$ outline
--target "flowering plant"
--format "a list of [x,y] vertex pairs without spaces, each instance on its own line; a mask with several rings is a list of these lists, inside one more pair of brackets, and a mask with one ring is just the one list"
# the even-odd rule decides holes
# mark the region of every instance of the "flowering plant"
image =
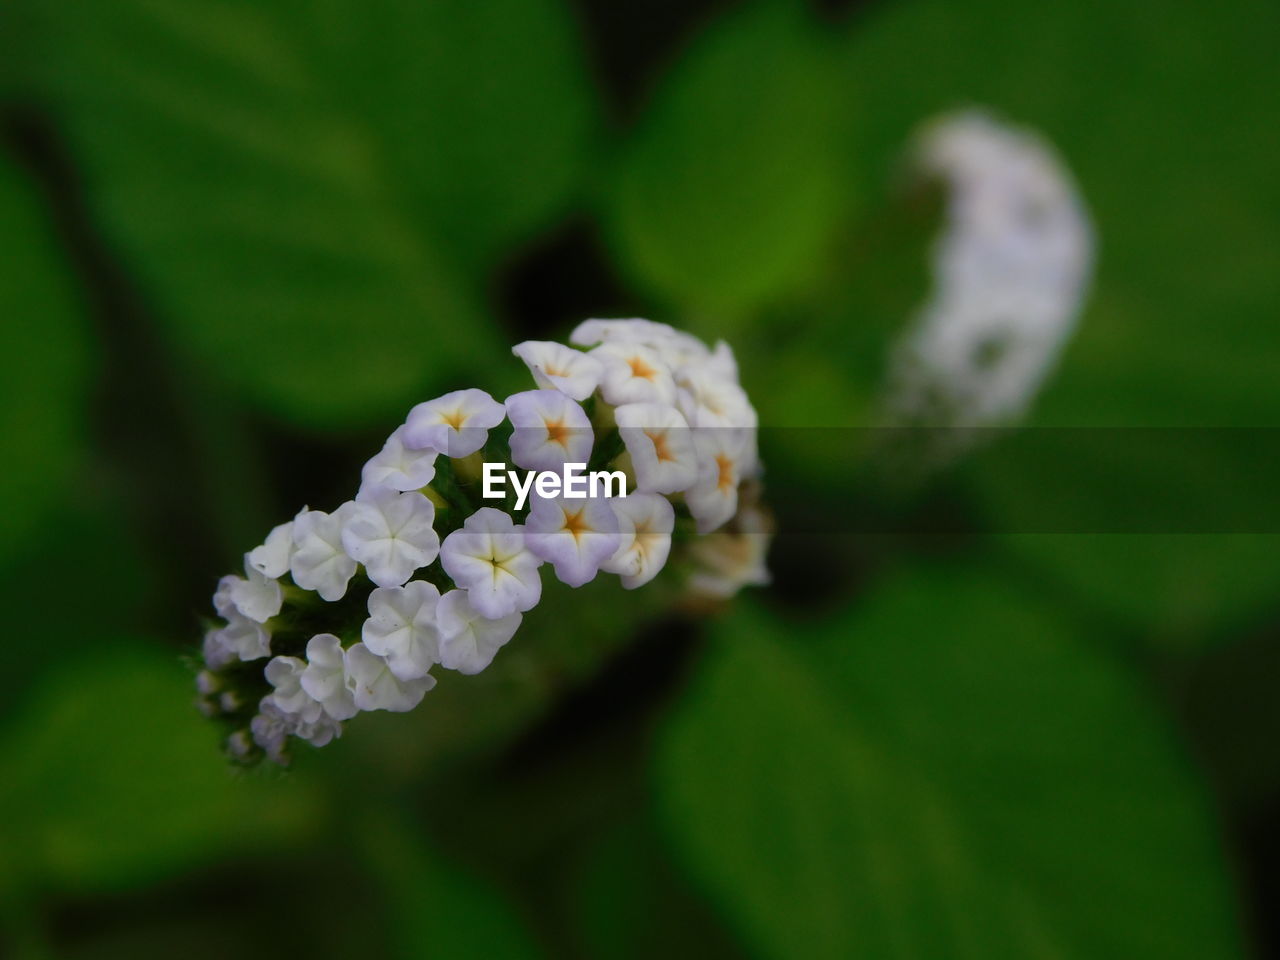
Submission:
[[[758,504],[761,468],[757,447],[757,415],[741,386],[732,350],[721,341],[714,348],[665,324],[640,319],[592,320],[573,330],[572,345],[528,340],[512,350],[527,365],[537,386],[499,402],[481,389],[460,390],[416,405],[364,467],[355,497],[329,512],[304,508],[245,556],[245,574],[222,577],[212,601],[219,620],[206,631],[197,686],[203,711],[228,726],[227,751],[241,762],[288,761],[294,737],[321,747],[342,733],[342,724],[364,710],[409,711],[435,686],[434,666],[471,675],[486,669],[541,598],[543,565],[569,587],[582,587],[604,571],[632,590],[654,579],[678,549],[688,591],[727,598],[744,585],[768,582],[763,562],[770,522]],[[589,467],[626,481],[579,494],[519,480],[513,466],[534,472]],[[514,481],[495,494],[487,479],[496,469]]]

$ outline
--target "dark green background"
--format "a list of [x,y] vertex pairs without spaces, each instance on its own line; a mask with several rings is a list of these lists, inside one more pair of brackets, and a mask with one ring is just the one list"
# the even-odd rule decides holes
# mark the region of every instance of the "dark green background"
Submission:
[[[1280,544],[1274,524],[1274,435],[1280,415],[1280,9],[1265,0],[1124,0],[614,3],[596,0],[11,0],[0,13],[0,415],[5,463],[1,471],[0,952],[13,957],[322,957],[1229,958],[1275,954],[1280,867]],[[331,508],[353,490],[360,465],[415,401],[464,385],[500,394],[526,382],[508,346],[525,337],[558,337],[591,316],[649,315],[734,344],[765,432],[768,491],[782,526],[770,560],[777,582],[707,617],[674,604],[671,590],[555,589],[485,675],[447,678],[412,716],[362,715],[332,747],[303,753],[292,772],[232,773],[191,702],[189,656],[217,577],[302,503]],[[901,188],[901,154],[920,121],[975,102],[1043,132],[1074,171],[1099,233],[1098,275],[1080,328],[1035,407],[1027,436],[1069,437],[1050,452],[1006,438],[923,486],[892,483],[856,430],[872,424],[889,345],[925,296],[935,206]],[[1156,448],[1126,440],[1128,428],[1169,428]],[[1230,525],[1196,521],[1214,504],[1230,504]]]

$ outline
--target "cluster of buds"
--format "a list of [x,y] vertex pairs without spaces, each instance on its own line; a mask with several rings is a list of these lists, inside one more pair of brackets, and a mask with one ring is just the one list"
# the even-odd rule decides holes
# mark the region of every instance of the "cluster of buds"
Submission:
[[220,620],[206,632],[197,684],[202,710],[228,724],[227,750],[240,760],[287,762],[294,737],[320,747],[341,734],[342,724],[364,710],[409,711],[434,687],[433,666],[472,675],[487,668],[541,598],[543,566],[569,587],[581,587],[602,573],[616,575],[629,590],[645,585],[667,566],[674,540],[684,550],[689,590],[726,598],[744,585],[764,583],[769,522],[760,508],[756,413],[739,383],[735,357],[723,341],[712,347],[663,323],[634,319],[585,321],[571,334],[571,345],[528,340],[512,350],[527,366],[537,387],[497,401],[481,389],[460,390],[417,405],[364,468],[356,497],[329,513],[305,508],[245,556],[245,574],[222,577],[212,602]]
[[1069,171],[1049,145],[1033,133],[1008,126],[979,111],[968,111],[931,121],[920,138],[916,163],[928,177],[943,181],[948,190],[947,223],[933,254],[934,291],[896,352],[890,403],[892,421],[948,427],[969,427],[1008,422],[1022,416],[1073,329],[1090,282],[1094,244],[1090,221]]

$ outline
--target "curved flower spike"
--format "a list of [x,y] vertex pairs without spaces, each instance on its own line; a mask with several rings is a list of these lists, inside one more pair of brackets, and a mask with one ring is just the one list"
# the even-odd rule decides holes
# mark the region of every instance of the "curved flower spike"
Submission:
[[361,710],[386,710],[392,712],[406,712],[416,707],[423,697],[435,684],[435,679],[428,674],[420,678],[402,681],[391,670],[386,660],[370,651],[363,642],[358,642],[346,650],[346,683],[353,696],[356,707]]
[[[673,553],[677,511],[707,536],[679,540],[679,572],[688,590],[721,596],[768,577],[762,562],[770,531],[757,505],[756,414],[739,385],[732,351],[642,318],[582,323],[573,333],[573,342],[596,346],[588,353],[549,341],[524,341],[512,350],[528,367],[540,389],[517,392],[500,404],[483,390],[461,390],[417,405],[364,465],[357,497],[331,513],[305,508],[245,556],[245,575],[221,578],[213,602],[222,620],[204,635],[204,669],[196,678],[199,710],[225,726],[226,751],[241,763],[289,760],[291,736],[320,746],[341,735],[344,722],[365,710],[412,710],[435,684],[434,664],[469,675],[486,669],[542,597],[541,564],[549,561],[560,581],[577,589],[607,570],[631,590],[655,579]],[[512,428],[489,436],[509,416]],[[543,474],[519,476],[513,465]]]
[[637,488],[642,492],[673,493],[689,488],[697,479],[697,457],[691,432],[685,418],[675,407],[653,402],[621,405],[614,413],[624,445],[631,457]]
[[512,460],[519,466],[529,470],[559,470],[567,463],[588,463],[594,443],[594,435],[590,421],[580,405],[566,395],[555,390],[541,389],[516,393],[506,399],[507,416],[514,428],[510,442]]
[[380,587],[400,586],[418,569],[432,562],[439,553],[440,540],[433,527],[435,512],[433,503],[421,493],[400,493],[384,489],[371,494],[369,499],[355,502],[342,532],[342,544],[350,557],[364,564],[370,579]]
[[349,719],[358,713],[353,698],[346,686],[345,657],[341,642],[337,636],[329,633],[314,635],[306,645],[307,664],[300,677],[301,688],[313,699],[321,704],[326,714],[334,720],[341,721]]
[[402,436],[405,445],[412,450],[431,450],[456,458],[468,456],[483,447],[488,437],[488,431],[503,421],[504,409],[486,391],[466,388],[417,405],[409,413]]
[[452,590],[441,597],[437,610],[441,665],[464,674],[478,674],[491,663],[498,650],[510,640],[521,623],[522,614],[514,613],[498,618],[486,618],[472,605],[466,592],[461,590]]
[[542,561],[527,548],[525,528],[516,524],[508,514],[494,508],[481,508],[465,521],[463,528],[448,535],[441,547],[441,562],[445,570],[458,586],[466,590],[471,604],[482,616],[496,619],[534,608],[541,596],[541,582],[538,571]]
[[618,520],[607,498],[568,499],[563,496],[548,498],[534,496],[525,528],[528,549],[536,556],[552,564],[558,579],[572,587],[579,587],[593,579],[603,563],[614,556],[620,541]]
[[325,600],[331,602],[342,598],[358,564],[344,551],[342,537],[344,525],[355,504],[348,502],[332,513],[304,510],[294,519],[292,532],[295,548],[290,561],[290,572],[295,583],[302,588],[315,591]]
[[599,360],[589,355],[556,342],[528,340],[516,345],[511,351],[526,364],[540,388],[557,390],[575,401],[583,401],[597,389],[603,370]]
[[435,474],[435,460],[438,454],[433,448],[411,449],[404,444],[403,436],[406,428],[402,425],[390,435],[380,452],[363,466],[361,487],[357,499],[367,499],[369,495],[379,489],[389,489],[397,491],[417,491],[431,483]]
[[613,556],[601,565],[602,570],[620,575],[622,584],[627,589],[635,589],[652,580],[666,563],[671,547],[671,536],[675,520],[674,509],[666,498],[656,494],[639,492],[610,501],[619,523],[620,543]]
[[418,679],[426,675],[432,665],[440,660],[436,613],[440,594],[435,586],[424,581],[412,581],[401,587],[381,587],[374,590],[368,600],[369,617],[362,627],[362,641],[371,652],[386,659],[388,666],[397,678],[405,681]]

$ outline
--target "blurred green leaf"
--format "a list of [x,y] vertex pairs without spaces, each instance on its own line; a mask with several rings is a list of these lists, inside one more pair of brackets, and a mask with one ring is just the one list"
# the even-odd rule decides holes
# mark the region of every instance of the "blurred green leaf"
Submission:
[[[846,85],[875,95],[860,97],[859,160],[868,177],[885,176],[914,126],[932,114],[976,101],[1041,130],[1059,149],[1076,176],[1097,226],[1100,248],[1095,292],[1082,326],[1037,406],[1036,425],[1278,425],[1280,421],[1280,328],[1275,309],[1280,300],[1280,125],[1259,120],[1280,115],[1280,9],[1265,0],[1232,0],[1214,5],[1185,0],[1163,4],[1156,19],[1142,0],[1052,0],[1028,6],[993,0],[954,5],[941,0],[907,0],[882,6],[853,25],[846,53]],[[1116,613],[1152,623],[1160,634],[1196,635],[1210,625],[1254,611],[1280,584],[1272,537],[1022,537],[1013,545],[1041,570]],[[994,526],[1008,530],[1041,529],[1019,508],[1032,481],[1017,471],[994,471],[981,479]],[[1114,493],[1131,479],[1136,490],[1159,486],[1169,474],[1130,462],[1081,496],[1083,515],[1094,521],[1108,509],[1123,528],[1126,506]],[[1243,462],[1213,458],[1211,470],[1189,470],[1200,478],[1202,499],[1232,496]],[[1211,448],[1188,448],[1186,463],[1210,457]]]
[[736,11],[714,25],[684,54],[662,85],[624,153],[609,211],[609,227],[620,259],[642,284],[686,309],[724,314],[748,310],[813,276],[820,253],[845,211],[848,177],[841,171],[842,119],[830,51],[802,5],[780,0],[763,0]]
[[606,833],[590,850],[577,879],[576,899],[583,956],[631,960],[695,958],[727,958],[747,955],[739,944],[734,943],[689,888],[688,880],[676,869],[647,811],[644,816],[630,816],[618,827]]
[[397,0],[328,3],[123,0],[107,4],[40,4],[48,47],[43,78],[65,122],[100,217],[159,306],[175,337],[205,363],[279,413],[308,424],[371,419],[400,409],[431,380],[453,379],[493,354],[495,334],[477,301],[482,269],[566,202],[581,163],[588,112],[580,65],[565,12],[551,1],[508,0],[495,4],[421,4]]
[[10,359],[0,380],[0,436],[4,436],[6,468],[0,472],[0,501],[8,505],[0,514],[0,557],[10,552],[39,527],[68,491],[83,458],[85,437],[81,422],[85,413],[90,365],[86,324],[72,279],[31,185],[7,157],[0,156],[0,247],[6,260],[0,281],[0,354]]
[[542,955],[521,923],[497,892],[438,858],[425,844],[410,820],[388,811],[380,811],[362,820],[361,834],[370,866],[381,881],[389,914],[395,955],[407,958],[436,957],[452,960],[501,960],[505,958],[533,958]]
[[7,726],[0,748],[0,881],[82,892],[121,888],[149,881],[184,867],[295,837],[315,824],[314,801],[299,782],[257,780],[235,774],[218,752],[214,728],[195,711],[192,678],[173,658],[155,650],[116,640],[109,635],[100,636],[101,653],[68,657],[63,668],[44,679],[27,697],[24,711]]
[[442,241],[442,251],[469,269],[483,271],[576,198],[598,130],[598,108],[577,30],[565,0],[435,0],[425,3],[408,0],[329,0],[320,6],[306,0],[290,0],[287,20],[310,34],[323,56],[323,75],[342,79],[339,89],[347,109],[379,132],[389,165],[397,174],[396,189],[411,203],[413,213]]
[[727,625],[672,721],[657,772],[669,826],[698,877],[767,955],[819,957],[1233,957],[1242,953],[1230,890],[1212,816],[1165,719],[1123,667],[1041,607],[970,566],[964,575],[922,571],[882,585],[863,611],[809,627],[746,609]]

